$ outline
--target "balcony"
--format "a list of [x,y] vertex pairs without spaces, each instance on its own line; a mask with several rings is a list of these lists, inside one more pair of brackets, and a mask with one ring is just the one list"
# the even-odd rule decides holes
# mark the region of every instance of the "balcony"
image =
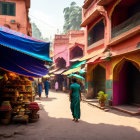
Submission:
[[140,25],[140,12],[139,12],[133,16],[125,21],[119,25],[113,28],[112,31],[112,38],[114,38],[126,32],[127,32],[132,29]]
[[83,9],[82,20],[81,28],[82,27],[84,27],[89,24],[100,16],[100,14],[98,10],[100,7],[101,6],[97,6],[97,5],[92,3],[92,4],[89,8],[85,10],[86,9]]
[[102,39],[94,43],[89,46],[88,46],[87,50],[90,50],[94,48],[102,45],[103,43],[104,45],[104,39]]
[[95,3],[100,0],[85,0],[84,3],[83,8],[86,9],[90,6],[93,1]]
[[98,3],[98,5],[102,6],[106,6],[115,0],[99,0]]

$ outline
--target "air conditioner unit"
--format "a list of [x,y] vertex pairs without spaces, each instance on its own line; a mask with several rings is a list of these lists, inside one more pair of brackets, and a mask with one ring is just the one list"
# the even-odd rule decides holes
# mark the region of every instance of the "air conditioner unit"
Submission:
[[11,20],[11,23],[15,23],[16,21],[15,20]]

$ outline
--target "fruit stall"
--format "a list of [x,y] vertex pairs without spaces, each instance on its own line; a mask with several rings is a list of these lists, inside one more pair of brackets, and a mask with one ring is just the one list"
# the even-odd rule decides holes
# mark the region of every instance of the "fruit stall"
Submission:
[[9,124],[13,122],[24,122],[26,123],[31,122],[35,122],[38,120],[39,116],[40,115],[36,113],[39,111],[39,107],[38,104],[33,102],[33,98],[32,81],[27,77],[19,75],[14,73],[8,72],[3,72],[3,75],[0,76],[0,123],[3,124]]
[[34,122],[38,120],[39,116],[38,114],[39,108],[38,104],[33,102],[33,91],[35,91],[32,85],[34,85],[32,80],[30,79],[36,78],[40,78],[48,74],[48,69],[46,65],[47,65],[53,61],[49,58],[49,49],[50,43],[40,41],[33,38],[24,34],[12,30],[0,25],[0,124],[7,124],[19,122],[24,122],[26,123],[30,122]]

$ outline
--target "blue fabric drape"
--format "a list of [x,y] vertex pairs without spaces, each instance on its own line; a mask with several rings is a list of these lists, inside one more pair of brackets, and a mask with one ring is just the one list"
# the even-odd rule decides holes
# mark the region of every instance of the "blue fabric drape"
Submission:
[[0,26],[0,44],[8,47],[18,51],[29,55],[42,60],[48,61],[52,61],[49,57],[49,49],[50,43],[47,43],[39,41],[28,36],[18,32],[14,31],[2,26]]
[[11,49],[7,47],[3,46],[0,45],[0,67],[5,69],[6,70],[21,74],[26,76],[37,77],[42,77],[47,74],[48,74],[48,69],[44,66],[45,62],[43,61],[30,56],[19,52]]

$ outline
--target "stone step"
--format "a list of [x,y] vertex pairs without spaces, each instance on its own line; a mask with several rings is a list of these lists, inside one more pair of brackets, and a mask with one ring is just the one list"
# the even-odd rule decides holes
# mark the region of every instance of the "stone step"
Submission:
[[88,104],[96,107],[102,110],[103,110],[107,109],[105,107],[101,107],[99,104],[99,103],[88,102]]
[[136,116],[140,115],[140,112],[138,111],[133,111],[120,107],[115,106],[111,106],[111,108],[122,112],[126,113],[130,115]]
[[98,103],[98,99],[85,99],[87,98],[83,99],[85,102],[91,102]]

